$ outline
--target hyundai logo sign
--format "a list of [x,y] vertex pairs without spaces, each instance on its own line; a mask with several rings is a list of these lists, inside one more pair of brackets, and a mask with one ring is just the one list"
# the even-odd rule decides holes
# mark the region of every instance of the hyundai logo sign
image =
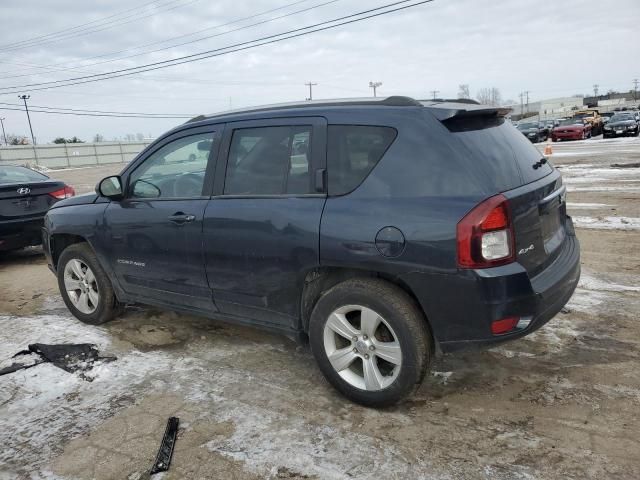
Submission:
[[17,189],[17,193],[23,195],[29,194],[31,192],[30,188],[26,187],[22,187]]

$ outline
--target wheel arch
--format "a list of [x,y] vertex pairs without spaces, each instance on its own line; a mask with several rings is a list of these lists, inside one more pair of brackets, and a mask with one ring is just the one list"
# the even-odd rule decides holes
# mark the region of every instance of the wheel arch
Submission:
[[52,264],[57,270],[59,257],[65,249],[71,245],[79,243],[86,243],[93,249],[87,239],[79,235],[64,233],[57,233],[50,236],[50,249]]
[[304,282],[304,287],[302,292],[300,304],[301,312],[301,326],[304,333],[308,335],[311,314],[317,302],[324,293],[336,285],[344,281],[355,278],[372,278],[381,279],[400,288],[412,299],[416,306],[422,314],[424,320],[429,328],[431,345],[432,348],[437,348],[437,343],[432,326],[424,309],[410,286],[400,278],[381,271],[336,267],[320,267],[307,272]]

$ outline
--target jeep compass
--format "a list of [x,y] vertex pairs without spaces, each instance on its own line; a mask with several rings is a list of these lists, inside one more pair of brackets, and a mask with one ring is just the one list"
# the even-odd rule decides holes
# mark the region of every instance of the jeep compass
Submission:
[[158,138],[117,175],[100,180],[95,193],[71,198],[54,204],[44,220],[43,243],[50,267],[57,276],[61,294],[70,311],[81,321],[97,325],[112,319],[123,305],[138,303],[264,328],[308,341],[322,373],[345,396],[364,405],[383,406],[399,401],[420,384],[435,354],[492,346],[531,333],[555,316],[570,298],[580,277],[579,246],[570,217],[566,213],[566,191],[560,174],[505,117],[510,110],[454,101],[420,102],[407,97],[384,98],[277,105],[196,118]]

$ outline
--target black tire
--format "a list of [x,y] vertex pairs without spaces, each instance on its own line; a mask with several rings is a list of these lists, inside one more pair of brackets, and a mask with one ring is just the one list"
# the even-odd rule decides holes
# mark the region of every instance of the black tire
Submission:
[[[381,279],[349,279],[335,286],[323,294],[316,304],[311,315],[309,330],[310,345],[320,369],[327,380],[344,396],[357,403],[371,407],[382,407],[396,403],[410,394],[422,381],[430,364],[432,353],[431,334],[427,323],[421,310],[413,299],[398,287]],[[358,305],[374,310],[393,330],[396,340],[400,344],[402,361],[395,379],[385,388],[373,391],[357,388],[342,378],[329,362],[324,343],[324,329],[330,315],[339,308],[350,305]]]
[[[78,243],[69,246],[62,253],[59,258],[57,266],[57,276],[60,292],[67,307],[74,316],[83,323],[94,325],[99,325],[107,322],[113,319],[117,314],[119,310],[117,301],[110,281],[100,264],[95,254],[89,245],[85,243]],[[70,298],[66,288],[65,289],[64,273],[67,263],[75,259],[80,260],[90,267],[94,275],[99,297],[98,304],[92,313],[86,314],[78,310]]]

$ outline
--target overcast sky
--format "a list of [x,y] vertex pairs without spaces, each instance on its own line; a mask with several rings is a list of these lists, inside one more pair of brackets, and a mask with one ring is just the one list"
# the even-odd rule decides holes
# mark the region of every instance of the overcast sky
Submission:
[[[592,93],[596,83],[601,91],[632,89],[632,79],[640,77],[640,0],[562,0],[437,0],[414,8],[295,39],[224,56],[132,76],[64,88],[22,92],[31,95],[30,104],[40,106],[150,113],[209,113],[232,108],[303,99],[309,94],[304,82],[315,81],[314,99],[370,96],[369,80],[382,82],[377,95],[405,95],[427,99],[435,89],[441,97],[456,97],[459,83],[469,84],[472,96],[482,87],[498,86],[504,99],[518,99],[519,91],[530,90],[530,100]],[[99,73],[196,53],[273,34],[391,3],[391,0],[337,0],[323,6],[255,26],[251,24],[322,4],[330,0],[215,0],[91,0],[2,0],[0,7],[0,88]],[[156,136],[182,121],[173,119],[124,119],[62,116],[32,113],[32,121],[38,144],[60,136],[90,139],[98,132],[108,140],[135,132]],[[29,135],[25,112],[0,110],[8,133]],[[156,53],[144,52],[212,35],[218,36]],[[0,92],[0,102],[18,103],[17,95]],[[7,45],[60,31],[65,33],[11,46]],[[141,53],[145,54],[96,65],[87,65]],[[285,7],[247,20],[241,19],[279,8]]]

